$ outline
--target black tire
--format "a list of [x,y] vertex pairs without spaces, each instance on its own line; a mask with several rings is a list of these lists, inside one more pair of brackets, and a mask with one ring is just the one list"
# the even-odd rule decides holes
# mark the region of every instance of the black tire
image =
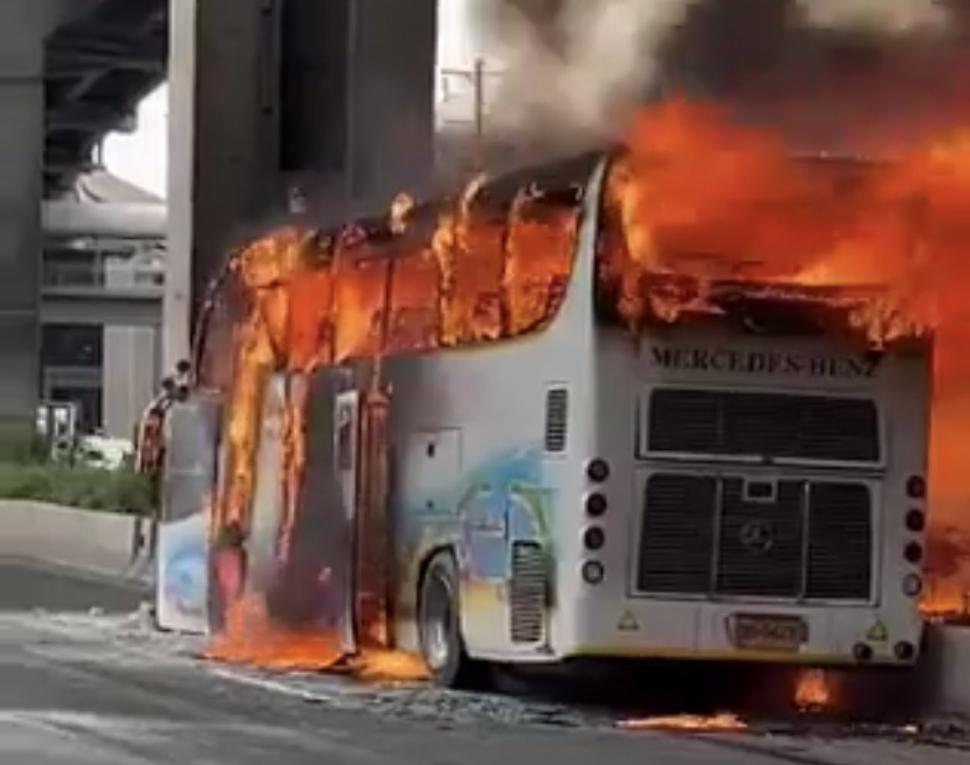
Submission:
[[441,552],[434,556],[426,568],[421,584],[419,601],[418,626],[421,651],[436,686],[450,688],[469,688],[478,686],[477,680],[481,674],[480,666],[468,658],[461,635],[460,620],[459,580],[456,562],[450,552]]

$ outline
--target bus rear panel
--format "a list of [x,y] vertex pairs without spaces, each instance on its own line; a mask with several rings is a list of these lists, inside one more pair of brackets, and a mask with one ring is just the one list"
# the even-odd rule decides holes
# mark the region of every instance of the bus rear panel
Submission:
[[743,333],[726,325],[686,325],[648,330],[635,340],[618,328],[602,327],[597,338],[594,406],[588,413],[592,470],[587,469],[585,497],[577,497],[580,565],[560,570],[559,604],[575,598],[559,654],[697,658],[824,664],[859,662],[910,664],[918,655],[922,625],[917,605],[921,587],[930,367],[925,347],[871,354],[829,337]]

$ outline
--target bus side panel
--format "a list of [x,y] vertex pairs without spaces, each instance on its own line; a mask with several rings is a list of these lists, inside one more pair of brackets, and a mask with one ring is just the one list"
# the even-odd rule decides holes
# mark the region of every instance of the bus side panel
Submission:
[[[555,595],[562,566],[577,570],[578,530],[562,526],[562,519],[575,518],[583,489],[582,466],[588,454],[592,339],[593,250],[600,174],[593,180],[580,233],[574,271],[565,301],[549,328],[523,338],[385,361],[392,392],[391,420],[392,506],[398,550],[397,639],[404,647],[417,648],[416,614],[421,568],[435,550],[452,550],[461,572],[462,622],[467,649],[474,658],[547,660],[557,654],[568,601],[560,602]],[[565,438],[561,443],[547,442],[547,405],[565,401]],[[542,571],[542,614],[533,614],[539,582],[518,577],[535,577]]]
[[907,514],[912,510],[928,513],[928,499],[907,496],[910,477],[919,476],[927,480],[931,413],[932,360],[927,354],[894,356],[886,360],[886,378],[881,387],[882,409],[892,415],[885,418],[887,424],[885,436],[887,460],[883,494],[880,559],[877,563],[881,585],[879,595],[885,622],[887,639],[878,645],[879,652],[891,656],[893,644],[901,640],[911,641],[918,649],[921,644],[923,622],[918,610],[918,599],[903,593],[904,579],[913,574],[922,575],[923,560],[908,562],[904,556],[908,545],[915,543],[926,547],[925,531],[919,532],[907,528]]
[[414,622],[421,569],[431,552],[448,549],[454,552],[461,576],[462,621],[466,643],[472,655],[505,655],[519,651],[511,641],[508,605],[513,546],[524,542],[537,545],[550,572],[556,549],[554,526],[561,489],[555,464],[568,460],[567,455],[549,455],[544,451],[545,399],[550,386],[575,391],[568,358],[544,341],[524,340],[511,347],[467,351],[389,362],[389,378],[393,387],[391,428],[392,504],[398,552],[399,581],[397,638],[403,645],[415,646]]

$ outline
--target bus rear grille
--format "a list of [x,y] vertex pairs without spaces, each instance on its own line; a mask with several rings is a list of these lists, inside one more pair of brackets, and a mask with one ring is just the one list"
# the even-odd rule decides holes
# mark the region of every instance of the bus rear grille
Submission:
[[729,455],[851,462],[877,462],[880,456],[878,415],[875,404],[872,400],[783,394],[662,389],[653,390],[650,401],[649,450],[653,452]]
[[864,484],[779,481],[768,496],[753,500],[745,491],[745,478],[697,476],[682,474],[655,474],[647,482],[637,573],[637,589],[642,593],[774,598],[789,600],[841,600],[864,601],[871,597],[872,533],[870,492]]
[[808,547],[806,597],[816,599],[868,599],[871,589],[871,573],[872,544],[870,502],[869,490],[864,486],[851,484],[820,483],[812,485],[810,501],[811,511],[811,530]]
[[646,509],[641,531],[638,589],[645,592],[668,593],[706,593],[711,586],[712,545],[718,484],[715,478],[677,475],[654,475],[648,483],[646,493]]
[[543,639],[547,593],[547,569],[545,556],[541,545],[529,542],[514,542],[512,548],[510,595],[510,632],[512,643],[538,643]]
[[739,596],[769,596],[783,598],[798,598],[802,588],[803,508],[804,483],[799,482],[783,482],[778,485],[774,502],[744,502],[744,481],[739,478],[725,478],[722,482],[722,493],[716,593]]

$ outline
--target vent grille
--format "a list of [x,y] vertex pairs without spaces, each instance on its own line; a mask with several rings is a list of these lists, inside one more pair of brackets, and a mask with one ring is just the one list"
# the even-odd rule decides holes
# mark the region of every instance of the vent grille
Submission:
[[718,488],[716,479],[683,475],[656,475],[648,483],[646,493],[646,510],[641,531],[640,560],[638,590],[659,593],[705,593],[710,589],[716,497]]
[[638,590],[645,593],[753,597],[799,600],[868,601],[872,587],[872,497],[864,484],[793,481],[779,481],[771,501],[749,499],[745,491],[746,479],[739,476],[714,477],[683,474],[655,474],[646,482],[637,575]]
[[682,453],[857,462],[877,462],[880,457],[878,418],[875,404],[870,400],[779,394],[660,389],[652,392],[650,409],[649,450],[655,452]]
[[798,480],[779,483],[775,502],[747,502],[743,500],[744,480],[739,478],[723,479],[718,564],[717,592],[724,595],[796,598],[800,596],[802,588],[804,516],[803,505],[804,484]]
[[512,546],[512,565],[510,589],[510,608],[511,618],[510,631],[512,643],[538,644],[543,639],[547,596],[547,571],[545,555],[541,546],[530,542],[515,542]]
[[552,453],[561,453],[566,450],[568,415],[568,391],[564,388],[555,388],[547,391],[546,398],[545,441],[545,451]]
[[808,550],[807,589],[806,596],[813,599],[867,599],[871,590],[871,565],[872,549],[870,496],[867,488],[860,485],[828,483],[812,484],[810,500],[810,530]]

